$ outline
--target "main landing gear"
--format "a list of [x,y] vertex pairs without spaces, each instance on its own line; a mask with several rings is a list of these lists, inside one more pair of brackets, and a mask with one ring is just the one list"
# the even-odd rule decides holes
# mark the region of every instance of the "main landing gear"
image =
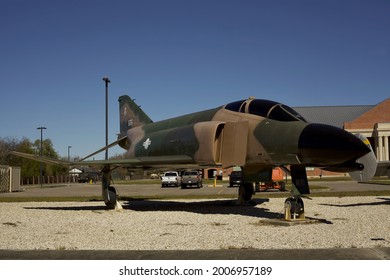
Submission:
[[254,193],[255,193],[253,183],[249,182],[244,182],[239,186],[238,195],[238,200],[239,204],[243,204],[248,203],[251,199]]
[[106,206],[110,209],[121,210],[123,209],[117,198],[117,196],[116,189],[112,186],[108,186],[107,190],[103,188],[103,196]]
[[117,195],[116,189],[112,186],[110,185],[111,179],[111,171],[109,166],[107,166],[103,168],[102,173],[102,195],[105,203],[108,208],[111,209],[119,210],[123,209],[121,205],[118,200]]
[[[300,221],[305,220],[304,203],[301,197],[297,196],[291,196],[285,200],[284,207],[284,219],[287,221]],[[239,204],[245,204],[249,202],[255,192],[253,183],[249,182],[245,182],[239,187],[238,196],[238,200]]]

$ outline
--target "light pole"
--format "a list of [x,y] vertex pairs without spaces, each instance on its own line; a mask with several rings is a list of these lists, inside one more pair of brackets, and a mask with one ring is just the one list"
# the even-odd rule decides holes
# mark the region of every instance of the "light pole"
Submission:
[[[40,135],[40,157],[42,157],[42,150],[43,146],[42,148],[43,138],[43,130],[48,128],[45,127],[39,127],[36,129],[41,130]],[[43,173],[42,162],[40,162],[40,179],[41,189],[42,187],[42,179]]]
[[[68,162],[70,162],[70,148],[72,148],[72,146],[68,146]],[[69,167],[68,172],[68,176],[67,176],[69,184],[70,182],[70,175],[71,167]]]
[[70,160],[70,150],[72,147],[73,146],[68,146],[68,163]]
[[[107,148],[108,144],[108,83],[112,82],[110,80],[107,76],[105,76],[101,79],[105,82],[105,101],[106,113],[105,111],[106,117],[105,115],[106,129],[105,137],[106,145],[105,145]],[[105,160],[108,160],[108,149],[106,149],[105,154]]]

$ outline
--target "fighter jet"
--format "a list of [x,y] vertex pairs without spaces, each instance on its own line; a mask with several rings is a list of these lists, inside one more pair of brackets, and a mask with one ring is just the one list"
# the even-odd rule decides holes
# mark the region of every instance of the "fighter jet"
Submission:
[[[239,200],[243,202],[250,200],[254,192],[253,183],[258,182],[270,181],[273,167],[278,166],[289,172],[292,178],[293,188],[289,202],[294,204],[293,211],[303,211],[303,202],[299,197],[310,193],[305,167],[317,167],[332,171],[359,173],[361,178],[368,179],[376,168],[376,160],[368,140],[354,135],[342,129],[328,125],[308,122],[298,113],[290,107],[275,101],[251,98],[230,103],[216,108],[155,122],[128,96],[119,96],[120,132],[117,141],[89,155],[77,163],[61,162],[36,156],[13,152],[16,155],[44,162],[72,165],[98,165],[102,167],[102,192],[105,203],[109,208],[119,208],[115,188],[111,186],[111,171],[118,166],[148,168],[177,167],[200,168],[241,166],[244,181],[239,188]],[[86,159],[115,145],[119,146],[126,150],[125,159],[111,160],[87,161]],[[370,160],[361,160],[368,155]]]

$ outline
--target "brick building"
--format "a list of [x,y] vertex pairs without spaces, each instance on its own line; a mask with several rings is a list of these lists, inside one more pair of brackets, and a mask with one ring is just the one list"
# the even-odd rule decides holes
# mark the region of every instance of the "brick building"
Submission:
[[[300,107],[293,108],[306,118],[310,122],[329,124],[346,130],[354,134],[359,133],[368,138],[372,146],[376,156],[379,162],[389,161],[390,157],[389,143],[390,131],[390,98],[389,98],[375,105],[351,106],[326,106]],[[313,176],[318,175],[319,170],[312,170],[307,173]]]

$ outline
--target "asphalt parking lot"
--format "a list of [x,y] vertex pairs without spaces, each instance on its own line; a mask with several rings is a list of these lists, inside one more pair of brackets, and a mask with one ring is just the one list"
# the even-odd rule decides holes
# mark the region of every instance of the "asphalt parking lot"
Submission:
[[[161,188],[160,184],[133,184],[129,185],[123,184],[114,185],[120,197],[132,197],[136,198],[141,197],[158,197],[162,198],[167,197],[175,197],[188,198],[202,196],[206,197],[210,196],[214,198],[220,196],[226,198],[237,198],[238,187],[229,188],[226,184],[217,183],[217,185],[206,185],[202,188],[189,188],[183,189],[175,187]],[[48,187],[44,185],[42,189],[39,185],[21,186],[22,191],[10,193],[0,193],[0,198],[5,197],[101,197],[101,186],[99,182],[91,184],[87,183],[59,184]],[[390,185],[382,184],[359,183],[352,181],[317,181],[310,184],[326,186],[326,189],[312,189],[311,193],[326,192],[332,193],[339,192],[361,192],[384,191],[390,191]],[[277,190],[270,190],[263,194],[269,195],[280,194],[281,192]],[[288,197],[288,192],[284,192],[285,196]]]

